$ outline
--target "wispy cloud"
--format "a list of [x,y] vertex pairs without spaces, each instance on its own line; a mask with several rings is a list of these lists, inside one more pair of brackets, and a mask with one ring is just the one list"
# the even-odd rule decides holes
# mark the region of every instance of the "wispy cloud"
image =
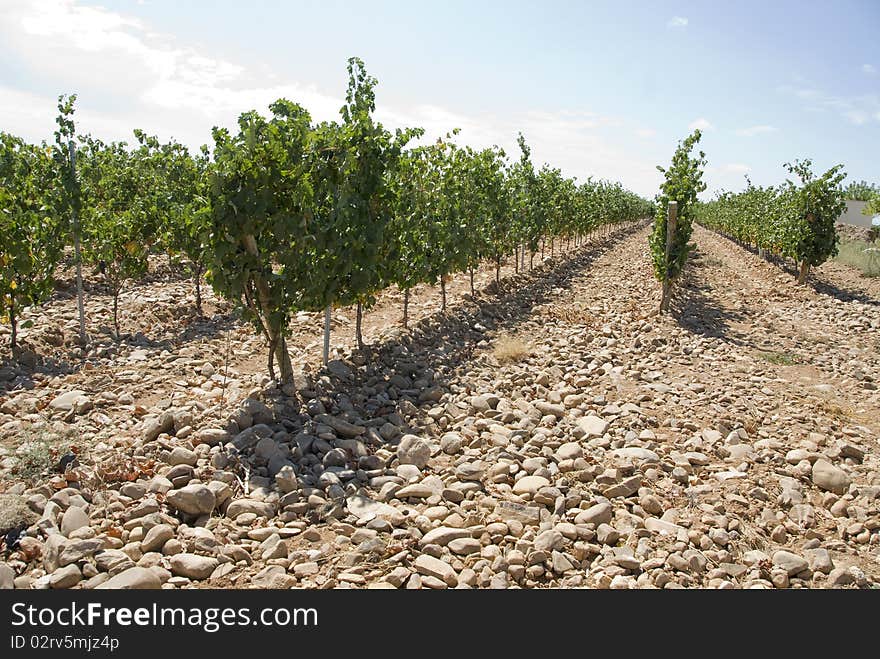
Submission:
[[685,28],[688,26],[689,22],[688,18],[685,17],[675,16],[667,22],[667,27],[672,28]]
[[850,123],[856,125],[863,125],[870,122],[871,118],[880,120],[880,94],[874,93],[861,95],[845,96],[833,95],[812,87],[800,87],[789,85],[782,85],[777,88],[778,92],[794,98],[803,102],[803,110],[814,113],[834,112]]
[[768,125],[757,125],[736,130],[736,134],[743,137],[753,137],[761,134],[765,134],[774,132],[777,130],[774,126]]
[[636,135],[643,139],[648,139],[653,138],[656,134],[656,130],[648,128],[636,129]]
[[692,131],[698,129],[702,131],[707,131],[712,130],[715,128],[713,124],[705,118],[701,117],[689,123],[688,128]]
[[855,109],[851,110],[847,110],[843,112],[843,116],[847,118],[852,123],[856,125],[862,125],[868,122],[871,117],[867,112],[860,110]]
[[728,163],[721,165],[718,169],[723,172],[731,174],[744,174],[749,172],[753,169],[749,165],[740,163]]
[[865,74],[870,75],[874,75],[877,73],[877,69],[874,65],[866,63],[862,65],[861,69]]

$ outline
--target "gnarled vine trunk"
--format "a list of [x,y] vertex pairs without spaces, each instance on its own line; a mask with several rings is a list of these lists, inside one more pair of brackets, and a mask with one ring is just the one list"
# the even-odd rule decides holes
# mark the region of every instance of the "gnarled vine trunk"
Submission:
[[809,261],[805,260],[801,262],[797,279],[797,284],[805,284],[809,275],[810,267]]
[[[257,303],[259,308],[254,310],[261,314],[269,343],[269,376],[275,379],[273,363],[276,359],[281,371],[281,381],[285,383],[293,381],[293,370],[285,339],[283,335],[284,323],[282,319],[273,314],[271,309],[269,288],[265,278],[259,273],[254,273],[253,278],[258,297]],[[242,243],[249,254],[259,257],[256,241],[253,235],[249,234],[242,237]]]

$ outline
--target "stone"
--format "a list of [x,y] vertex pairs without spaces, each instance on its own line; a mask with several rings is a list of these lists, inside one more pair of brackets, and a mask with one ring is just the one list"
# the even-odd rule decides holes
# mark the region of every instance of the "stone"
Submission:
[[500,401],[499,397],[489,394],[483,395],[475,396],[470,399],[470,403],[477,412],[486,412],[495,409]]
[[479,553],[482,547],[480,541],[474,538],[466,537],[468,538],[460,538],[450,541],[448,545],[449,549],[455,554],[462,555],[467,555]]
[[339,360],[329,360],[327,364],[327,370],[338,378],[345,379],[352,377],[353,373],[352,369],[345,363]]
[[593,524],[598,527],[601,524],[607,524],[613,519],[613,509],[611,505],[605,501],[594,505],[576,515],[575,520],[575,524]]
[[516,494],[528,494],[533,495],[542,488],[550,485],[550,481],[546,478],[541,476],[530,475],[532,476],[525,476],[516,481],[513,487],[513,492]]
[[636,493],[637,493],[642,481],[641,476],[633,476],[604,490],[603,495],[609,499],[617,497],[628,497]]
[[470,537],[470,533],[468,529],[459,528],[445,527],[441,526],[430,530],[419,540],[419,546],[423,547],[430,544],[434,544],[444,546],[448,545],[452,540]]
[[577,419],[576,425],[586,434],[587,438],[598,437],[602,437],[605,433],[608,427],[609,423],[597,416],[593,415],[588,415],[588,416]]
[[346,438],[355,438],[366,433],[366,428],[360,425],[356,425],[337,417],[329,415],[319,415],[315,419],[320,423],[324,423],[332,428],[339,435]]
[[295,470],[292,465],[285,465],[275,474],[275,482],[277,489],[283,493],[288,493],[297,490],[299,487],[299,481]]
[[117,549],[105,549],[96,553],[94,557],[98,569],[109,573],[113,576],[125,571],[134,566],[134,561],[124,551]]
[[197,453],[183,447],[175,447],[166,458],[166,462],[172,466],[181,465],[196,466],[198,459]]
[[597,539],[601,544],[610,545],[615,545],[620,538],[620,533],[614,528],[607,524],[600,524],[597,530]]
[[482,479],[484,472],[484,466],[480,463],[469,463],[460,464],[456,469],[456,475],[460,480],[478,482]]
[[439,579],[451,587],[457,586],[457,577],[454,569],[448,563],[427,554],[420,554],[413,563],[413,568],[420,574],[432,577]]
[[551,557],[552,570],[557,574],[563,574],[575,567],[565,554],[558,551],[553,551]]
[[544,415],[550,415],[560,419],[565,416],[565,407],[562,405],[555,404],[544,401],[538,401],[534,403],[535,408]]
[[660,459],[656,452],[640,447],[626,447],[611,451],[613,455],[619,458],[630,460],[637,463],[644,462],[658,462]]
[[160,434],[172,432],[174,425],[174,416],[172,412],[168,411],[156,417],[148,418],[144,423],[142,434],[145,442],[152,442],[156,440]]
[[253,398],[247,398],[242,402],[241,410],[251,418],[254,425],[267,424],[271,424],[275,421],[273,411],[265,404],[260,401]]
[[138,567],[132,567],[123,571],[96,587],[96,589],[121,590],[160,589],[162,584],[156,572],[148,568]]
[[65,589],[73,587],[81,581],[83,577],[82,573],[77,565],[68,565],[60,568],[51,574],[49,581],[50,588],[55,589]]
[[653,517],[645,518],[645,528],[650,531],[663,535],[664,534],[677,535],[681,532],[686,532],[685,528],[669,521]]
[[516,521],[528,525],[536,525],[540,522],[541,516],[541,508],[533,505],[526,505],[510,501],[501,501],[496,504],[495,511],[502,519],[509,521]]
[[272,559],[285,558],[288,556],[288,546],[286,542],[282,540],[279,534],[275,533],[261,543],[260,547],[262,560],[267,561]]
[[403,487],[399,489],[394,493],[394,497],[399,499],[414,498],[428,498],[438,493],[430,484],[423,481],[418,483],[414,483]]
[[272,518],[275,514],[275,508],[271,503],[245,498],[240,498],[229,503],[226,511],[226,515],[233,519],[244,513],[251,513],[255,515],[259,518]]
[[454,455],[460,452],[464,443],[464,441],[460,434],[453,432],[448,432],[441,437],[440,444],[441,449],[445,454]]
[[407,434],[402,437],[397,449],[397,454],[400,464],[405,465],[405,464],[414,465],[420,469],[424,468],[429,462],[431,455],[431,447],[428,441],[415,435]]
[[208,578],[217,567],[219,563],[217,559],[189,553],[180,553],[171,557],[169,562],[172,574],[185,577],[196,580],[202,580]]
[[560,460],[564,460],[569,459],[573,460],[583,456],[583,450],[579,443],[573,442],[568,442],[563,444],[557,449],[556,454]]
[[834,568],[834,563],[828,551],[822,548],[805,550],[804,553],[809,563],[809,567],[813,572],[817,572],[825,574],[830,574]]
[[226,441],[229,439],[229,434],[226,430],[217,428],[206,428],[196,432],[191,436],[195,444],[204,444],[210,446],[217,445]]
[[543,551],[547,552],[560,549],[565,545],[566,540],[562,534],[555,529],[548,529],[538,534],[533,543],[535,551]]
[[78,398],[86,396],[86,392],[79,390],[72,390],[59,395],[55,397],[50,401],[49,405],[50,409],[67,412],[73,409]]
[[97,539],[70,540],[65,543],[59,555],[58,564],[62,567],[79,561],[94,554],[103,548],[104,540],[95,538]]
[[294,575],[301,578],[306,576],[310,576],[318,574],[320,568],[317,562],[309,561],[310,562],[305,562],[295,565],[293,569]]
[[294,581],[294,577],[288,574],[284,567],[277,565],[269,565],[256,574],[250,581],[250,586],[265,589],[287,589],[293,586]]
[[621,567],[628,570],[639,570],[641,567],[641,561],[633,555],[625,554],[620,554],[615,556],[615,563]]
[[849,569],[848,567],[839,567],[832,570],[829,574],[826,582],[829,587],[839,587],[852,584],[855,582],[855,577]]
[[175,535],[173,528],[167,524],[159,524],[149,529],[141,543],[141,550],[145,553],[156,551],[160,551],[164,544]]
[[367,522],[378,517],[392,519],[402,514],[395,507],[372,499],[362,495],[354,495],[346,498],[346,504],[349,512],[363,522]]
[[88,527],[90,523],[88,515],[83,508],[76,506],[71,506],[62,515],[60,527],[61,532],[64,536],[68,536],[73,532],[84,527]]
[[779,550],[773,554],[772,559],[773,564],[779,567],[785,571],[789,577],[793,576],[809,568],[809,562],[804,558],[791,552],[783,550]]
[[851,479],[847,473],[838,467],[823,459],[819,459],[813,464],[812,471],[812,482],[817,486],[824,490],[832,492],[839,495],[845,494],[848,490],[851,483]]
[[130,482],[120,486],[120,494],[135,500],[141,499],[147,493],[147,486],[145,482]]
[[661,515],[663,512],[663,504],[659,498],[651,494],[648,494],[639,498],[639,504],[644,511],[652,515]]
[[177,490],[172,490],[167,493],[166,498],[166,503],[173,508],[187,515],[196,516],[210,514],[214,509],[216,505],[216,497],[213,491],[209,487],[199,484],[191,484]]

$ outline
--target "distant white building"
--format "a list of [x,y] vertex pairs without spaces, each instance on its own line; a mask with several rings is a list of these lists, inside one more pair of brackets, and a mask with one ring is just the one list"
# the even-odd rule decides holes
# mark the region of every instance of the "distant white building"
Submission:
[[867,228],[873,225],[871,217],[863,214],[863,210],[868,202],[847,200],[847,209],[840,217],[838,221],[844,223]]

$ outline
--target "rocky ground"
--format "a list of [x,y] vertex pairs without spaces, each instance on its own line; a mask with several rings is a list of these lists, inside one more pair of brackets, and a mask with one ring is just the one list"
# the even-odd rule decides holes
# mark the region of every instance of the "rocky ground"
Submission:
[[855,225],[837,222],[836,229],[842,241],[851,241],[853,240],[868,241],[871,233],[869,228]]
[[[817,268],[809,286],[798,287],[790,273],[699,227],[693,236],[698,247],[667,318],[656,315],[660,293],[650,274],[645,227],[550,259],[529,273],[507,276],[496,291],[491,267],[478,272],[475,300],[465,276],[450,281],[450,309],[440,315],[437,291],[425,286],[414,294],[411,330],[399,330],[400,294],[386,293],[365,320],[369,352],[352,351],[350,309],[335,314],[336,356],[327,370],[319,369],[320,319],[301,313],[291,340],[294,361],[302,366],[293,384],[278,390],[265,375],[265,346],[209,295],[207,319],[191,313],[189,282],[157,278],[123,295],[123,341],[113,342],[99,326],[92,350],[77,357],[75,304],[65,293],[38,313],[40,322],[25,335],[31,349],[0,370],[0,528],[9,531],[0,564],[1,588],[279,588],[441,588],[460,587],[735,588],[878,587],[880,574],[880,285],[836,263]],[[110,303],[96,290],[89,297],[89,318],[106,318]]]

